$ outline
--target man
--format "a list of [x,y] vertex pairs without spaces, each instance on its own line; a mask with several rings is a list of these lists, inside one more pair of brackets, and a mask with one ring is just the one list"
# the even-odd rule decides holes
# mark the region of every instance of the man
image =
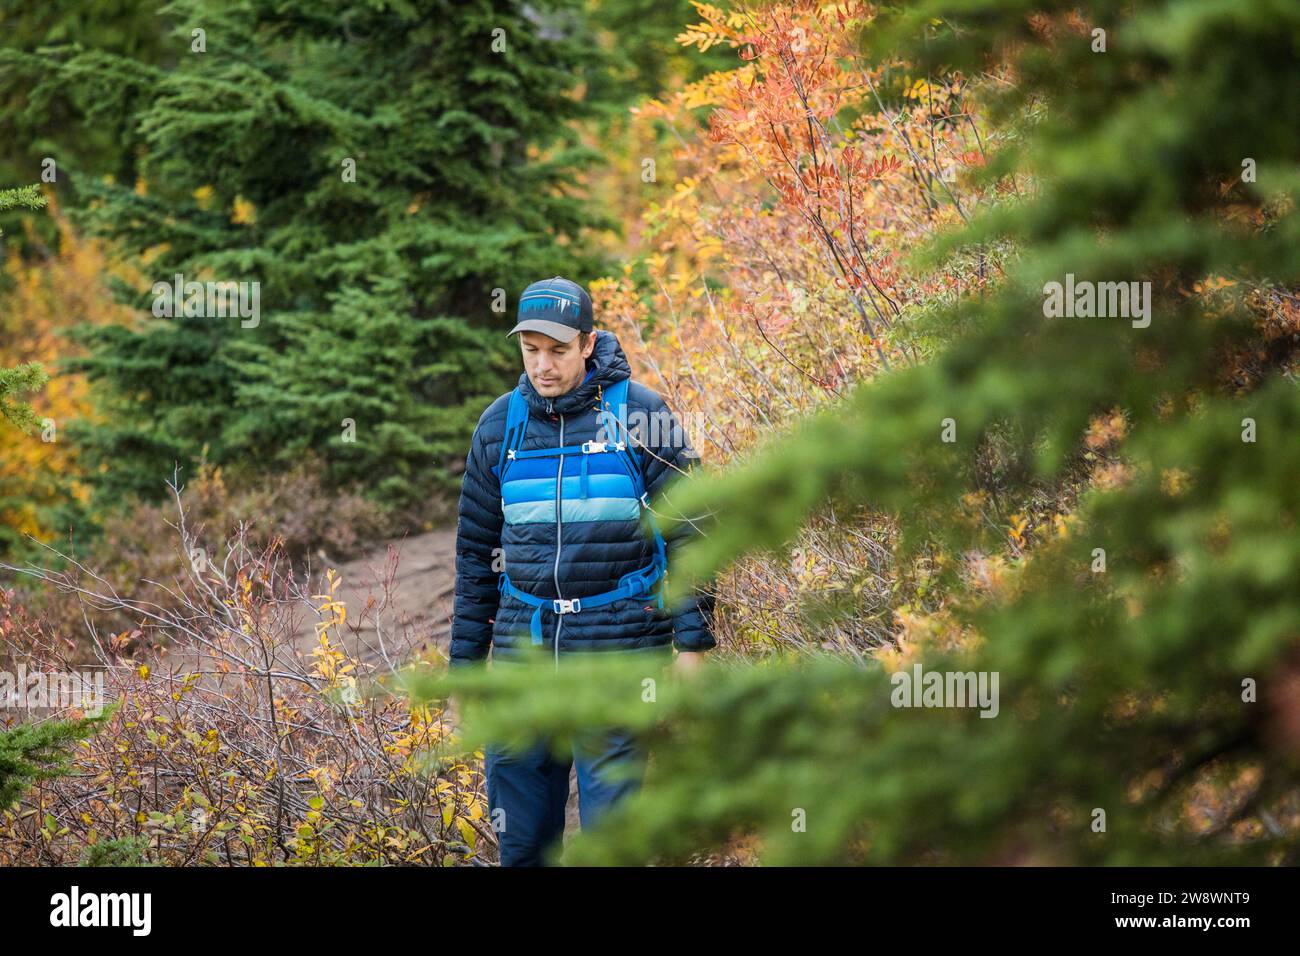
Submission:
[[[630,379],[630,367],[614,333],[594,329],[591,299],[580,285],[559,276],[530,284],[521,297],[515,326],[524,366],[517,389],[496,399],[481,416],[471,441],[459,505],[456,556],[456,591],[450,655],[453,668],[485,660],[491,648],[494,663],[518,658],[526,644],[549,648],[558,668],[565,654],[613,650],[642,653],[666,663],[676,649],[675,671],[691,670],[715,643],[711,631],[712,599],[699,592],[682,606],[665,610],[662,599],[663,575],[675,549],[694,531],[690,521],[678,525],[667,539],[642,531],[642,514],[670,480],[699,461],[659,394]],[[572,758],[576,759],[581,825],[586,827],[639,785],[645,756],[635,738],[619,729],[594,730],[575,741],[574,754],[556,757],[541,743],[526,753],[508,753],[492,745],[484,750],[490,811],[504,810],[504,828],[500,833],[501,865],[543,865],[545,853],[562,838]],[[604,771],[612,765],[631,765],[639,776],[611,782]]]

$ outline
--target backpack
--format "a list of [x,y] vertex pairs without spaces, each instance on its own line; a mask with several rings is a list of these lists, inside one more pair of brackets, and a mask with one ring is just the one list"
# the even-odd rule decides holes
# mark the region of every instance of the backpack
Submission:
[[[629,379],[624,379],[598,392],[599,412],[606,436],[622,437],[628,440],[611,442],[586,441],[581,444],[521,451],[529,419],[528,404],[517,387],[510,395],[505,433],[497,466],[492,469],[500,481],[503,513],[508,524],[553,521],[562,526],[568,511],[568,520],[628,520],[648,513],[655,543],[655,555],[647,566],[624,575],[614,589],[584,598],[550,599],[533,596],[515,586],[504,571],[499,578],[499,592],[509,594],[535,609],[529,624],[532,644],[542,644],[541,611],[548,606],[559,616],[630,599],[644,600],[653,596],[653,587],[667,572],[666,545],[649,505],[639,456],[632,447],[626,422]],[[565,475],[564,460],[580,456],[577,476]],[[663,591],[660,587],[657,599],[660,610],[664,608]],[[557,548],[563,547],[563,538],[557,535]],[[554,468],[544,460],[557,458]]]

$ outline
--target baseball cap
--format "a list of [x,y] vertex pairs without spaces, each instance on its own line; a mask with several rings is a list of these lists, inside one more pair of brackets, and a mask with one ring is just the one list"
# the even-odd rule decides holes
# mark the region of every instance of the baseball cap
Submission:
[[593,312],[591,300],[587,292],[577,283],[559,276],[531,283],[521,295],[517,315],[517,323],[507,336],[522,331],[537,331],[563,342],[570,342],[581,332],[591,332],[593,327]]

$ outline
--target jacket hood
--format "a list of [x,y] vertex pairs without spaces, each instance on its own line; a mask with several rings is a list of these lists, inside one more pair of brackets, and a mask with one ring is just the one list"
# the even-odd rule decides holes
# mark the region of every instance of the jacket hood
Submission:
[[585,360],[589,375],[571,390],[553,399],[548,399],[539,395],[525,372],[521,373],[518,386],[531,410],[540,414],[550,414],[552,410],[547,403],[552,402],[555,414],[569,414],[590,408],[594,405],[598,387],[607,388],[619,381],[630,377],[631,369],[616,335],[608,330],[598,329],[595,333],[596,339],[592,354]]

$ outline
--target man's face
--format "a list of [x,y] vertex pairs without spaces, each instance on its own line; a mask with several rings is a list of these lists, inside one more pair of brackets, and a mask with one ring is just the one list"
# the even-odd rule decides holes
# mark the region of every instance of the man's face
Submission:
[[592,354],[596,338],[594,330],[588,337],[585,349],[579,349],[579,337],[575,337],[570,343],[563,343],[542,333],[534,331],[518,332],[526,374],[539,395],[548,398],[554,398],[565,394],[581,383],[586,373],[585,359]]

